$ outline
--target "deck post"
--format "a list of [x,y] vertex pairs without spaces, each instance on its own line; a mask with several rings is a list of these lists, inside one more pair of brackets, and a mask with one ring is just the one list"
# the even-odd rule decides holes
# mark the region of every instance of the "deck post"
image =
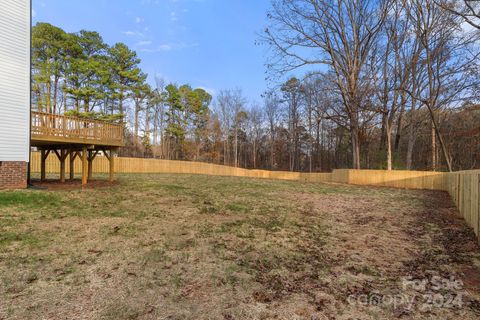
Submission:
[[61,149],[60,154],[61,155],[59,161],[60,159],[60,181],[61,183],[65,183],[66,168],[65,164],[66,156],[68,153],[68,151],[64,149]]
[[88,176],[87,169],[88,171],[87,147],[85,146],[83,146],[82,151],[82,184],[83,186],[86,185],[88,180],[87,181]]
[[88,152],[88,176],[87,180],[90,181],[92,180],[93,172],[93,152],[94,151],[90,150]]
[[45,181],[46,179],[46,151],[47,150],[43,149],[41,151],[41,181]]
[[69,177],[72,182],[74,180],[75,170],[75,159],[77,155],[77,153],[71,150],[70,153],[70,166]]
[[97,150],[89,150],[88,153],[88,180],[91,181],[93,177],[93,162],[97,155],[99,151]]
[[110,164],[109,173],[109,181],[112,182],[114,181],[114,168],[115,170],[114,162],[115,156],[114,158],[114,153],[113,149],[110,149],[109,164]]

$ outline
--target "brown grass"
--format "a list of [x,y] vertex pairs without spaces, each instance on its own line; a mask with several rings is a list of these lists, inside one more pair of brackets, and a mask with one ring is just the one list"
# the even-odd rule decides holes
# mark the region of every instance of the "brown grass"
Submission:
[[[456,215],[456,211],[445,193],[219,177],[183,175],[126,175],[120,177],[120,183],[110,188],[57,191],[25,191],[0,193],[0,319],[359,319],[419,319],[446,318],[477,319],[480,315],[480,251],[473,234]],[[462,293],[462,307],[422,309],[422,301],[415,301],[412,308],[405,305],[361,305],[349,303],[349,296],[385,297],[403,294],[413,295],[424,294],[402,288],[401,279],[408,276],[420,279],[430,279],[434,276],[458,279],[464,283],[461,290],[435,292],[445,297]]]

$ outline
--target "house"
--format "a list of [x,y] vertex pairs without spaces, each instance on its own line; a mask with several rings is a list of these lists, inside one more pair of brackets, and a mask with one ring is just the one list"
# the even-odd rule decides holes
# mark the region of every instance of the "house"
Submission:
[[29,160],[30,138],[30,47],[31,21],[31,0],[0,0],[0,189],[13,188],[25,188],[27,184],[27,173]]

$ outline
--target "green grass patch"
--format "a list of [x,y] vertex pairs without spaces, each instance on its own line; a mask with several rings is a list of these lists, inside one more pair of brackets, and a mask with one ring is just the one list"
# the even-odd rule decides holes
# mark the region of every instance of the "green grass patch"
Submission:
[[49,192],[15,191],[10,191],[8,192],[0,192],[0,208],[4,207],[19,206],[33,208],[42,207],[46,206],[53,207],[58,205],[57,203],[60,198],[57,194]]
[[40,246],[41,242],[41,240],[36,236],[30,233],[26,233],[10,231],[2,231],[4,232],[0,232],[0,247],[4,247],[9,245],[15,242],[17,242],[24,246],[35,247],[36,247]]
[[235,202],[233,203],[231,203],[227,204],[226,208],[231,211],[236,212],[244,213],[248,211],[249,211],[250,208],[251,207],[243,203]]

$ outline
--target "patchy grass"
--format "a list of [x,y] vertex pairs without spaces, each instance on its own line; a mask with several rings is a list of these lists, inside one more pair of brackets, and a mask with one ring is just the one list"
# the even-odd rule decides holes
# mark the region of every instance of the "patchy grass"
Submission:
[[[281,181],[186,175],[121,175],[119,184],[109,188],[58,191],[32,190],[0,193],[0,319],[306,319],[420,319],[443,318],[479,319],[480,313],[480,251],[472,233],[456,215],[456,211],[444,193]],[[460,289],[432,288],[422,291],[401,286],[404,277],[430,281],[436,277],[463,281]],[[462,305],[425,307],[422,297],[430,294],[447,300],[461,294]],[[418,297],[411,305],[398,300],[395,304],[376,303],[384,297]],[[370,299],[371,304],[357,303]]]
[[29,192],[27,191],[9,191],[7,192],[2,192],[0,198],[0,209],[9,207],[13,206],[17,207],[21,206],[22,207],[33,208],[38,207],[49,206],[60,198],[54,194]]

